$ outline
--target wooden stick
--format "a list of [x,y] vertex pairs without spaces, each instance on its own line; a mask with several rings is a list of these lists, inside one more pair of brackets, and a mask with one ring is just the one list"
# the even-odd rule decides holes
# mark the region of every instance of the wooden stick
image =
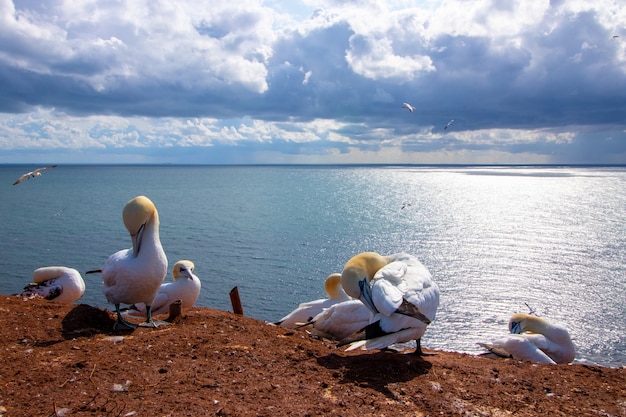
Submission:
[[235,286],[230,292],[230,296],[231,302],[233,309],[234,314],[244,315],[243,310],[241,303],[237,286]]
[[170,304],[169,309],[169,315],[167,319],[164,320],[168,322],[173,322],[177,317],[181,316],[182,312],[182,300],[176,300]]

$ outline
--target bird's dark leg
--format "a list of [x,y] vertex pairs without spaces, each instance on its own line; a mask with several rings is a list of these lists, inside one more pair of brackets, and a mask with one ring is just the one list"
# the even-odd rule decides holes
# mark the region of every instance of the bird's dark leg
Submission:
[[425,356],[433,356],[437,354],[431,353],[424,353],[421,347],[421,339],[417,339],[416,342],[416,348],[414,352],[415,355],[418,356],[422,357]]
[[152,314],[151,307],[150,305],[146,305],[146,322],[144,323],[139,324],[139,326],[144,327],[150,327],[155,328],[159,326],[160,325],[167,325],[171,324],[165,321],[157,320],[152,320]]
[[134,329],[138,326],[134,324],[127,321],[122,318],[122,316],[119,304],[115,304],[117,319],[112,328],[116,331],[134,330]]
[[416,348],[414,352],[415,355],[420,356],[424,356],[424,354],[421,347],[421,339],[417,339],[416,342]]

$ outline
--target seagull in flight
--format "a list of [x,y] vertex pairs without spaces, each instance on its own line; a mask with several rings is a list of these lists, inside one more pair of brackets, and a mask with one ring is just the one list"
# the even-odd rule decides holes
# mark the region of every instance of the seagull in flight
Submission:
[[445,130],[454,123],[455,120],[453,119],[449,121],[444,128],[444,130]]
[[404,108],[408,109],[410,113],[414,112],[414,107],[407,103],[403,103],[402,109],[403,108]]
[[15,182],[12,184],[15,185],[19,184],[22,182],[30,178],[34,178],[38,176],[41,176],[41,172],[48,169],[56,168],[58,166],[56,165],[52,165],[50,166],[44,167],[36,169],[30,172],[24,174]]

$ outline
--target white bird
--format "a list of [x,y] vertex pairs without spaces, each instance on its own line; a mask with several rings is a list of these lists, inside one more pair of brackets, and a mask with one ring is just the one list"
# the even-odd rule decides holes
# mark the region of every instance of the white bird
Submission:
[[357,299],[349,299],[349,300],[337,303],[325,309],[311,320],[310,325],[310,330],[311,334],[328,339],[340,341],[365,328],[370,322],[372,318],[372,313],[367,306]]
[[444,130],[445,130],[454,123],[455,120],[453,119],[451,119],[446,125],[444,128]]
[[[199,295],[201,288],[201,281],[193,272],[195,266],[193,262],[189,260],[180,260],[174,264],[172,271],[173,282],[169,283],[165,283],[161,285],[156,296],[152,302],[152,315],[168,313],[170,304],[181,299],[183,311],[191,309],[195,303]],[[146,306],[142,302],[131,306],[123,315],[129,317],[146,316]]]
[[518,313],[510,317],[509,324],[510,334],[495,340],[491,343],[478,343],[498,356],[509,357],[519,360],[553,364],[571,363],[575,357],[575,347],[566,328],[560,324],[549,322],[543,318],[528,314]]
[[341,286],[341,274],[337,273],[333,273],[326,278],[324,286],[325,291],[329,298],[314,300],[300,304],[297,308],[274,324],[282,327],[292,329],[300,327],[304,324],[309,322],[325,308],[329,307],[334,304],[350,299]]
[[134,329],[136,325],[128,322],[122,318],[120,303],[129,304],[145,303],[146,307],[146,321],[143,326],[155,327],[161,323],[152,321],[152,303],[167,272],[167,260],[159,238],[159,218],[157,209],[151,200],[144,196],[138,196],[129,201],[124,207],[122,216],[125,226],[130,234],[132,241],[132,247],[115,253],[108,258],[101,270],[87,272],[102,272],[103,284],[102,290],[108,301],[116,306],[117,320],[114,325],[114,330],[123,330]]
[[364,252],[347,261],[342,273],[342,285],[347,294],[362,301],[374,314],[370,324],[363,330],[341,341],[338,346],[350,344],[347,350],[360,348],[368,350],[385,348],[393,344],[416,340],[416,354],[423,355],[420,340],[429,324],[434,320],[439,301],[439,289],[427,268],[412,255],[401,253],[385,256],[372,252]]
[[60,266],[50,266],[36,269],[33,274],[33,283],[29,284],[25,287],[20,295],[27,297],[38,295],[48,300],[63,304],[70,304],[81,298],[85,290],[85,284],[81,275],[76,269]]
[[408,109],[410,113],[414,112],[414,110],[415,108],[411,105],[407,103],[403,103],[402,108],[404,108]]
[[52,165],[50,166],[44,167],[36,169],[30,172],[24,174],[16,181],[12,184],[15,185],[19,184],[22,182],[28,179],[33,178],[40,176],[41,176],[41,172],[48,169],[56,168],[58,166],[56,165]]

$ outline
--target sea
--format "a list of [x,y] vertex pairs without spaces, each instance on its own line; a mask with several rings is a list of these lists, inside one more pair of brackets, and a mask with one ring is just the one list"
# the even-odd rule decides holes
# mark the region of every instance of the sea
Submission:
[[[426,348],[475,354],[484,352],[478,342],[487,342],[507,333],[508,317],[517,312],[531,313],[566,325],[576,346],[576,362],[620,368],[626,361],[626,166],[245,166],[129,165],[61,165],[43,172],[42,176],[13,185],[16,178],[38,166],[0,164],[0,294],[16,294],[31,280],[34,268],[61,264],[83,272],[101,267],[109,255],[132,244],[120,217],[125,202],[138,195],[148,196],[159,210],[161,241],[171,266],[180,259],[192,260],[203,287],[196,305],[232,312],[229,293],[237,286],[245,315],[267,322],[277,321],[303,302],[325,297],[323,283],[328,274],[341,271],[345,262],[360,251],[376,251],[385,255],[403,251],[417,256],[430,271],[441,292],[438,314],[421,341]],[[85,274],[86,292],[78,302],[111,309],[101,291],[101,277]]]

